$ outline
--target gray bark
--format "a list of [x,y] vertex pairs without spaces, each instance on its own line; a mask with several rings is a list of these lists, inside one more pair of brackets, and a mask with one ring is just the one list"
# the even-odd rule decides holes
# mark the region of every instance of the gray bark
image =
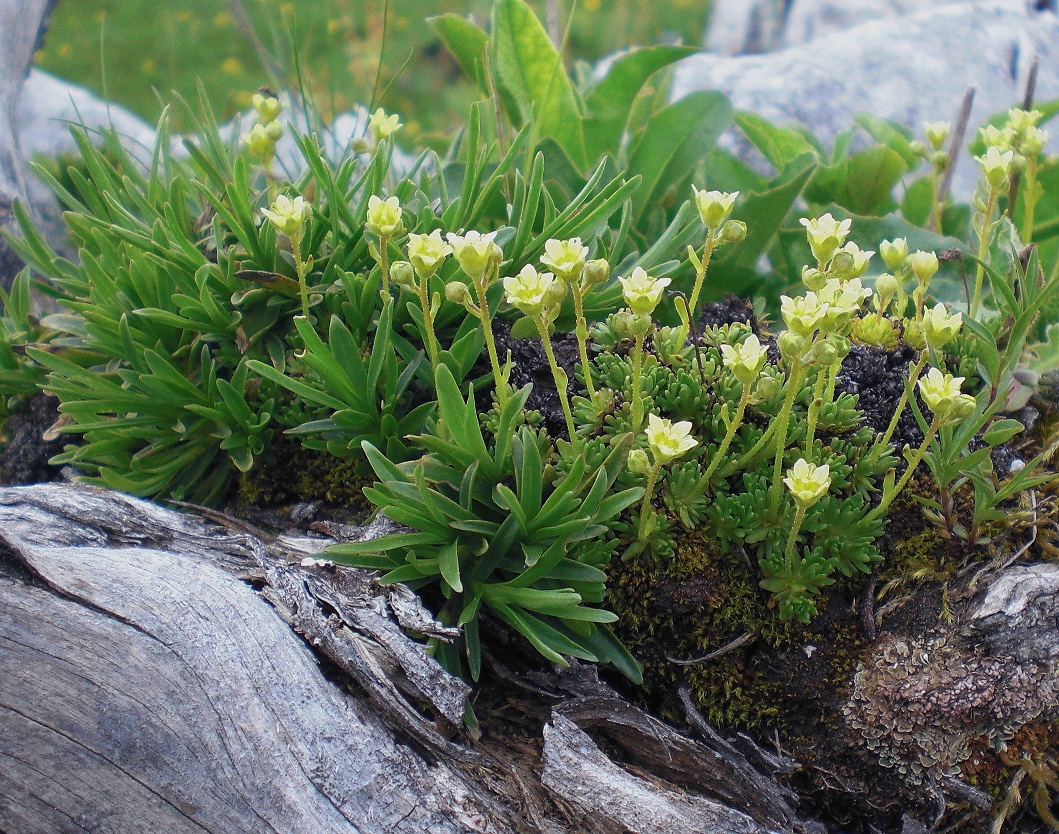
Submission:
[[[59,485],[0,489],[0,744],[0,829],[9,834],[46,831],[143,832],[517,832],[791,832],[794,822],[786,791],[729,747],[690,740],[625,703],[582,665],[544,696],[552,717],[542,732],[543,757],[518,761],[498,734],[473,741],[458,730],[468,687],[442,671],[400,628],[447,637],[406,589],[380,589],[364,571],[299,561],[328,541],[260,536],[230,521],[228,528],[103,490]],[[585,732],[589,728],[610,735],[652,779],[610,761]]]

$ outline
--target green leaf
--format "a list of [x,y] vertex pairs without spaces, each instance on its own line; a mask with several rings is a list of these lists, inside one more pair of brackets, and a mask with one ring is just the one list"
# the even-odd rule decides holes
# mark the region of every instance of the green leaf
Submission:
[[641,139],[631,153],[626,177],[641,176],[641,181],[632,198],[634,224],[643,214],[645,210],[669,189],[678,185],[691,174],[721,133],[731,121],[732,109],[730,101],[722,93],[701,91],[693,93],[661,110],[652,117]]
[[884,119],[866,113],[862,113],[855,116],[855,121],[861,126],[878,142],[899,154],[909,169],[914,170],[921,163],[921,158],[912,147],[913,133],[909,128],[895,121]]
[[617,154],[623,134],[627,127],[633,103],[650,76],[658,70],[697,51],[694,47],[668,46],[664,45],[635,50],[616,59],[605,76],[590,90],[585,99],[587,115],[584,124],[585,143],[589,159],[595,159],[607,153]]
[[453,13],[449,13],[440,16],[428,18],[427,22],[445,45],[463,71],[475,81],[481,93],[487,97],[491,94],[489,82],[486,74],[487,52],[489,37],[484,30],[465,18]]
[[889,148],[878,146],[859,153],[849,159],[845,187],[839,192],[835,202],[860,215],[878,215],[891,210],[895,205],[891,196],[894,187],[909,167],[899,153]]
[[518,125],[533,121],[540,137],[552,137],[578,166],[585,167],[587,163],[580,102],[573,85],[562,63],[562,59],[533,10],[522,0],[495,0],[492,11],[492,69],[500,85],[509,92],[517,110],[515,115]]
[[1025,430],[1024,425],[1019,421],[1012,419],[1003,419],[995,421],[983,434],[982,439],[988,446],[993,447],[1008,441],[1016,435]]
[[812,154],[815,160],[817,156],[816,149],[801,133],[793,129],[778,126],[761,116],[747,111],[737,111],[734,116],[734,120],[750,141],[778,171],[782,171],[793,161],[804,154]]

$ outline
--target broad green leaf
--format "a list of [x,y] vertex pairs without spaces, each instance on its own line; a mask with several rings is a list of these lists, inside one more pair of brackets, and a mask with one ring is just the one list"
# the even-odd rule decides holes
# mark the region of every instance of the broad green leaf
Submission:
[[606,153],[616,154],[620,147],[622,136],[627,127],[633,103],[650,76],[658,70],[697,51],[694,47],[670,46],[665,45],[639,49],[618,58],[614,61],[607,73],[585,96],[586,118],[584,124],[585,141],[589,159],[595,159]]
[[855,121],[862,127],[878,142],[899,154],[910,170],[914,170],[920,163],[921,158],[912,147],[913,132],[905,126],[895,121],[880,118],[870,114],[862,113],[855,116]]
[[[664,108],[652,117],[641,139],[631,153],[626,177],[641,176],[641,181],[632,198],[634,223],[665,192],[689,177],[721,133],[730,124],[732,109],[728,98],[719,92],[695,92]],[[691,194],[679,195],[680,204]]]
[[563,66],[562,59],[533,10],[522,0],[496,0],[492,12],[492,69],[501,86],[509,92],[518,112],[514,115],[519,126],[533,120],[539,137],[552,137],[578,166],[585,167],[587,163],[580,102],[572,82]]
[[837,195],[835,202],[858,214],[875,215],[888,212],[896,207],[891,195],[894,187],[909,167],[899,153],[887,147],[877,146],[857,154],[849,159],[845,186]]
[[491,94],[489,82],[486,73],[487,52],[489,39],[488,34],[469,20],[454,13],[448,13],[437,17],[427,18],[427,22],[449,50],[463,71],[475,81],[481,93],[487,97]]
[[734,120],[750,141],[778,171],[782,171],[795,159],[807,153],[817,156],[816,149],[800,132],[791,128],[777,126],[762,116],[746,111],[737,111],[734,116]]

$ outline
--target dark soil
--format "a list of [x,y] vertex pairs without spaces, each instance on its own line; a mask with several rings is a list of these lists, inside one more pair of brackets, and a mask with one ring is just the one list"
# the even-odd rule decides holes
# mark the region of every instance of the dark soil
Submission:
[[9,485],[28,484],[60,480],[60,467],[49,465],[48,460],[63,451],[63,442],[62,438],[46,441],[43,436],[59,417],[57,399],[42,393],[31,396],[15,411],[11,414],[3,428],[4,438],[0,456],[0,484]]

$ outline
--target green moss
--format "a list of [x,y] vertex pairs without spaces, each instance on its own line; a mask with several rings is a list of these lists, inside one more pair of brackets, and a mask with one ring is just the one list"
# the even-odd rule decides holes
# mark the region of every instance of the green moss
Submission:
[[337,458],[327,453],[307,449],[291,438],[281,437],[274,441],[268,460],[260,460],[249,473],[241,476],[238,483],[236,501],[237,505],[275,506],[313,500],[343,507],[349,518],[366,519],[374,509],[363,495],[363,488],[372,484],[375,479],[356,473],[355,463]]

